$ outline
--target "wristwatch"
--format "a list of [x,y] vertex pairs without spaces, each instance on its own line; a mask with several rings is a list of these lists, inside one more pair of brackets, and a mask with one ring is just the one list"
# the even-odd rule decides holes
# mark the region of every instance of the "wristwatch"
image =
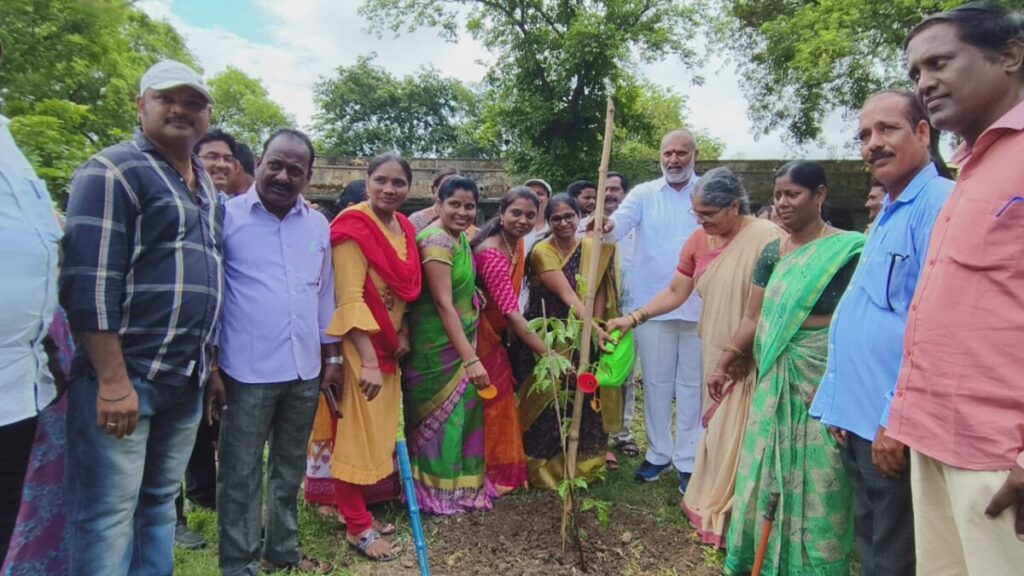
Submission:
[[324,361],[325,364],[332,365],[343,365],[343,358],[340,356],[330,356],[332,357],[327,357]]

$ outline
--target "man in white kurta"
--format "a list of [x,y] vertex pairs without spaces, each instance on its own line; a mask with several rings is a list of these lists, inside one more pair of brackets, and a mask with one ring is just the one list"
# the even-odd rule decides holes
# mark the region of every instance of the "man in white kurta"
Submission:
[[[644,463],[636,470],[636,479],[653,482],[673,465],[679,474],[680,490],[684,491],[694,464],[696,446],[701,433],[701,385],[700,344],[696,328],[702,302],[695,293],[680,308],[644,323],[636,329],[636,341],[643,374],[645,401],[645,424],[648,446]],[[643,304],[668,285],[676,269],[679,254],[685,242],[699,225],[691,213],[691,193],[699,179],[693,171],[698,152],[693,134],[686,130],[677,130],[664,135],[661,146],[661,166],[664,177],[635,186],[606,224],[607,241],[618,242],[635,230],[635,252],[629,289],[634,303]],[[675,434],[672,429],[673,399],[676,407]]]

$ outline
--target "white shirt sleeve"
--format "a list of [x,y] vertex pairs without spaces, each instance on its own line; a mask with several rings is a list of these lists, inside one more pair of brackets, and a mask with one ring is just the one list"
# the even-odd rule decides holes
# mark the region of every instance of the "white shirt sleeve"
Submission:
[[610,218],[614,223],[614,227],[610,234],[606,235],[606,241],[614,242],[618,242],[633,230],[639,223],[642,217],[643,209],[643,197],[648,190],[639,186],[631,192],[629,192]]

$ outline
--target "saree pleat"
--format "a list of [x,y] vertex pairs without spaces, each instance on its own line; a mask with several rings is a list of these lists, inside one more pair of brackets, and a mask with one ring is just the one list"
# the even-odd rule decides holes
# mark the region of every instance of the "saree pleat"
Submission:
[[[726,531],[733,504],[736,472],[739,461],[741,445],[753,394],[755,374],[751,373],[745,379],[732,383],[721,403],[716,403],[708,396],[706,387],[702,405],[708,407],[703,416],[705,431],[698,445],[694,471],[682,502],[683,509],[696,528],[702,543],[724,548]],[[722,352],[739,326],[749,297],[754,267],[758,257],[766,244],[783,235],[782,230],[770,222],[751,218],[743,228],[719,253],[708,254],[715,259],[696,275],[695,286],[703,301],[698,330],[701,340],[703,376],[706,383]]]
[[[408,360],[403,367],[403,393],[409,447],[418,502],[422,509],[433,514],[446,515],[478,510],[489,510],[492,506],[485,481],[484,442],[484,405],[468,378],[463,362],[445,331],[441,318],[430,294],[426,289],[419,299],[410,306],[409,317],[411,349]],[[472,344],[476,340],[479,305],[471,249],[465,234],[454,240],[442,228],[427,228],[417,236],[422,262],[440,261],[451,265],[452,302],[459,315],[464,332]]]
[[857,233],[844,233],[811,242],[781,259],[777,265],[766,288],[761,318],[755,335],[754,352],[760,371],[743,442],[736,484],[734,511],[727,538],[726,574],[744,574],[750,572],[763,527],[763,517],[772,492],[780,493],[779,506],[770,536],[763,571],[765,575],[849,576],[853,542],[852,491],[835,443],[823,425],[809,416],[808,409],[826,367],[828,328],[804,330],[801,326],[833,276],[863,249],[864,237]]
[[[495,495],[509,492],[527,483],[527,467],[515,394],[515,379],[509,359],[509,354],[503,339],[508,329],[507,320],[498,309],[495,297],[490,296],[481,314],[478,335],[477,352],[492,384],[498,392],[495,398],[484,401],[484,419],[486,472],[489,484],[495,489]],[[510,271],[511,288],[513,296],[520,291],[524,273],[523,242],[517,244],[517,266]],[[476,256],[478,265],[486,258],[507,258],[499,250],[490,250]]]

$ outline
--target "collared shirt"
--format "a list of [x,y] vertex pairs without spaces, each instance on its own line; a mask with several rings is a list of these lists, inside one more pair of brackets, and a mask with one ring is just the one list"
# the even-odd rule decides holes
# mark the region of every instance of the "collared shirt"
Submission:
[[953,181],[940,177],[934,165],[930,162],[912,180],[894,202],[886,196],[851,281],[834,314],[829,334],[828,364],[810,413],[824,422],[851,432],[869,441],[873,441],[879,425],[887,426],[889,406],[899,373],[907,314],[925,258],[934,223],[954,185]]
[[255,188],[228,201],[224,224],[224,253],[225,283],[224,304],[218,331],[218,360],[220,368],[236,380],[248,384],[279,383],[298,379],[310,380],[319,376],[321,365],[320,343],[331,343],[339,341],[324,334],[335,309],[334,284],[329,225],[324,215],[308,207],[301,196],[283,219],[267,211]]
[[921,278],[910,310],[904,344],[904,357],[887,433],[916,450],[951,466],[973,470],[1008,470],[1024,450],[1024,345],[1024,153],[1024,103],[1019,104],[982,133],[971,148],[962,147],[953,157],[961,167],[960,178],[936,222]]
[[54,399],[56,394],[53,378],[48,369],[43,343],[56,308],[58,249],[61,232],[45,183],[37,178],[27,159],[17,147],[8,128],[9,120],[0,115],[0,260],[3,264],[3,279],[0,300],[0,427],[34,416]]
[[[209,373],[212,333],[220,311],[223,282],[221,231],[224,210],[217,204],[215,187],[194,154],[191,161],[198,185],[194,196],[175,168],[165,160],[149,139],[138,130],[132,140],[104,149],[78,169],[72,182],[67,215],[60,297],[74,331],[118,331],[129,373],[165,385],[184,386],[195,376],[203,384]],[[79,347],[72,366],[72,376],[94,372],[84,347]]]
[[[686,241],[699,225],[690,211],[692,207],[691,196],[699,177],[694,175],[683,190],[677,191],[662,178],[640,184],[631,190],[611,217],[615,224],[608,239],[612,242],[619,242],[635,229],[636,233],[633,269],[629,275],[631,297],[635,305],[642,306],[667,287],[675,274],[679,254]],[[695,292],[681,307],[651,320],[683,320],[695,322],[700,318],[701,299]]]

